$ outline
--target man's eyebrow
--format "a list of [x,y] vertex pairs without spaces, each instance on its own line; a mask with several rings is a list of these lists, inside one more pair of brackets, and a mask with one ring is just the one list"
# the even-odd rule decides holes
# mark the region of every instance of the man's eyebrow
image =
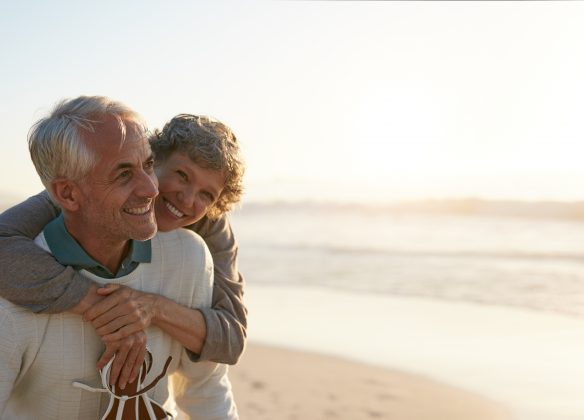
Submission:
[[[130,162],[121,162],[117,164],[114,169],[114,172],[117,171],[124,169],[133,168],[134,166],[134,164]],[[151,155],[144,161],[147,162],[154,161],[154,158],[153,154],[149,154]]]
[[124,169],[126,169],[134,167],[134,164],[133,164],[129,162],[122,162],[118,164],[117,164],[115,168],[114,167],[114,172]]

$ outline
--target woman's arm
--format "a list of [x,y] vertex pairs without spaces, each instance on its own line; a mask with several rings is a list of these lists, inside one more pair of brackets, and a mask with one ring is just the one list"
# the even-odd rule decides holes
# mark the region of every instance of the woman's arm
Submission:
[[227,216],[215,221],[203,220],[189,227],[200,235],[205,241],[213,258],[214,268],[214,279],[212,307],[191,309],[155,294],[146,293],[117,285],[108,285],[112,291],[110,295],[87,311],[84,316],[91,322],[105,342],[118,340],[152,324],[156,324],[184,345],[192,361],[210,361],[228,364],[236,364],[244,349],[246,336],[247,311],[243,303],[243,279],[237,270],[237,246]]
[[218,220],[212,221],[205,218],[189,227],[200,235],[205,241],[211,253],[214,264],[214,282],[212,307],[197,310],[202,314],[205,321],[207,332],[202,350],[198,358],[191,354],[191,360],[207,360],[220,363],[235,364],[243,352],[245,346],[247,322],[247,310],[243,301],[244,279],[238,271],[237,262],[238,247],[227,215],[223,215]]
[[43,229],[45,225],[59,214],[59,210],[51,201],[45,190],[0,214],[0,283],[0,295],[17,305],[25,307],[37,313],[58,313],[71,309],[86,296],[92,282],[79,274],[73,268],[62,266],[49,254],[34,244],[33,240]]

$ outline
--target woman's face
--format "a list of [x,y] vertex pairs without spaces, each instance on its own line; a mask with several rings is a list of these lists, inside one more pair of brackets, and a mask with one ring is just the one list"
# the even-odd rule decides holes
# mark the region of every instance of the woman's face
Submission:
[[157,164],[156,171],[159,181],[159,193],[155,205],[155,213],[159,231],[169,231],[192,224],[201,219],[218,199],[225,185],[225,175],[220,171],[208,169],[193,162],[188,155],[179,152],[175,152],[164,161]]

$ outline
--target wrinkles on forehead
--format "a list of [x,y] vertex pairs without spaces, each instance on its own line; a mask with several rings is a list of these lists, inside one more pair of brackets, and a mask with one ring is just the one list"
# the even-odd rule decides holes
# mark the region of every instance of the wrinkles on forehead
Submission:
[[92,125],[93,130],[82,129],[82,135],[84,140],[89,147],[96,151],[105,149],[111,151],[120,150],[124,143],[128,137],[135,138],[145,138],[146,134],[144,128],[137,122],[129,120],[125,120],[118,115],[97,115]]

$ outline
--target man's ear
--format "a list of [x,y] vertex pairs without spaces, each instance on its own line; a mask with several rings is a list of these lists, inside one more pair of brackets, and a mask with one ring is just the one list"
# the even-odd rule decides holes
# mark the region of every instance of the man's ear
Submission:
[[62,209],[70,211],[77,211],[80,206],[80,201],[82,197],[81,191],[77,183],[69,179],[63,178],[59,178],[51,182],[52,197]]

